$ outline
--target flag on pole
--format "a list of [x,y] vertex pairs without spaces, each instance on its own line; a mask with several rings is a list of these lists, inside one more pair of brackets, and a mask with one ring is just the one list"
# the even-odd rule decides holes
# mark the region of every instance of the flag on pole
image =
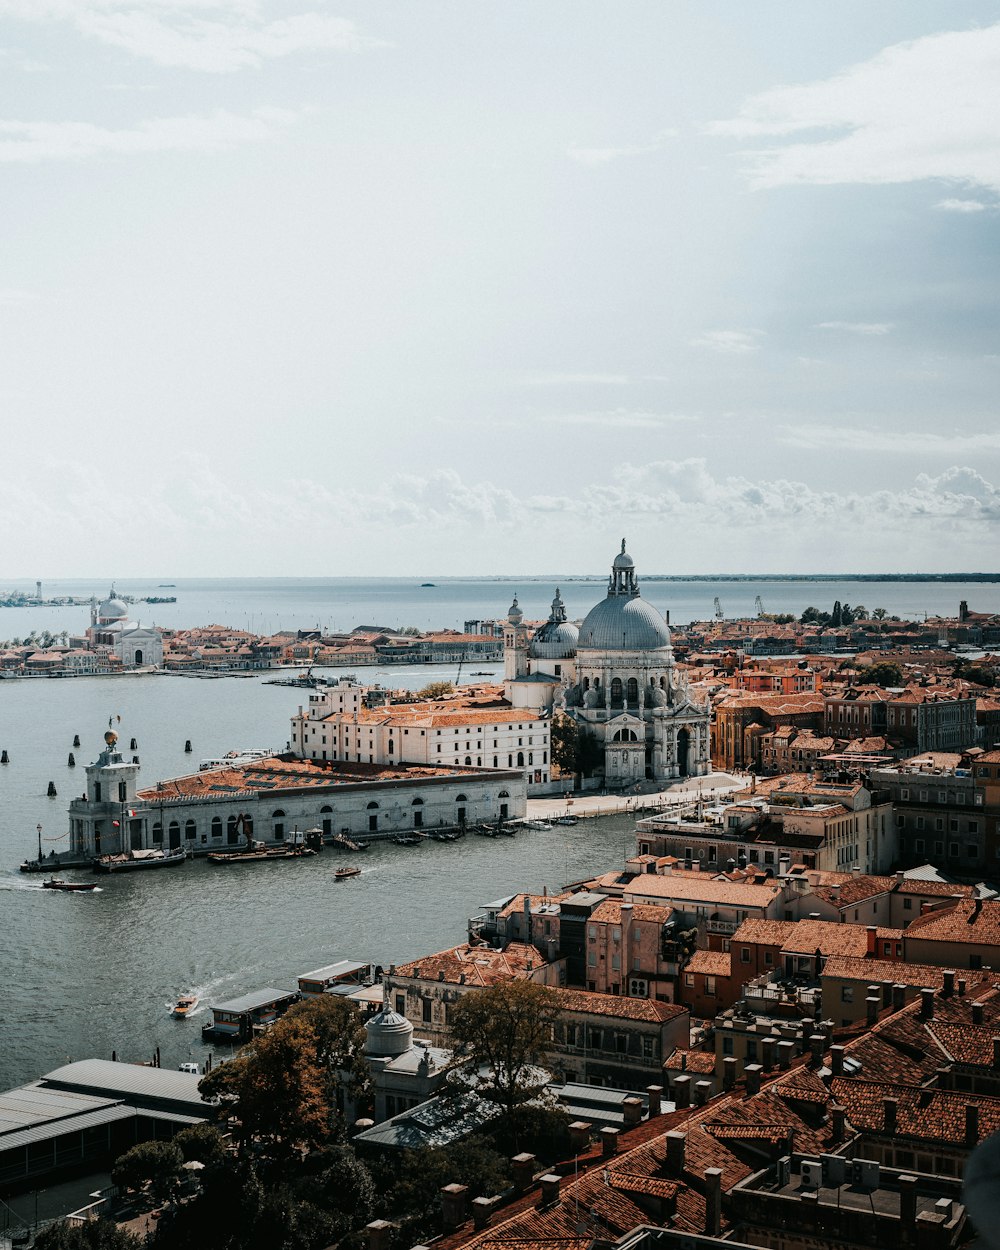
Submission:
[[133,818],[137,815],[137,811],[134,809],[127,809],[127,815],[129,818]]

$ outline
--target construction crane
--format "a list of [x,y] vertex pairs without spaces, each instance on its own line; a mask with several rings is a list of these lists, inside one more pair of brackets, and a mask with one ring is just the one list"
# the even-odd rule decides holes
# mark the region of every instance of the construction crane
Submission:
[[755,609],[758,617],[761,617],[765,615],[765,610],[763,601],[761,596],[758,594],[755,600]]
[[716,619],[720,620],[724,619],[724,615],[720,599],[717,595],[714,599],[714,614]]

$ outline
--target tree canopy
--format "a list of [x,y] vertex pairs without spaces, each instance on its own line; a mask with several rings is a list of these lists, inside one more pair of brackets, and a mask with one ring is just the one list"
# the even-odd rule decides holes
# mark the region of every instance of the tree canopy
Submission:
[[558,1000],[553,989],[530,981],[517,980],[502,983],[466,994],[455,1006],[452,1016],[452,1034],[458,1055],[467,1060],[474,1075],[470,1083],[479,1095],[498,1104],[515,1135],[519,1109],[539,1096],[549,1077],[536,1066],[545,1063],[549,1052]]
[[356,1095],[364,1090],[367,1074],[363,1053],[365,1033],[354,1007],[340,999],[322,996],[295,1005],[265,1033],[241,1050],[232,1061],[218,1066],[198,1086],[205,1098],[218,1098],[224,1110],[237,1118],[242,1149],[252,1141],[261,1153],[277,1162],[286,1161],[302,1149],[314,1149],[325,1142],[338,1125],[337,1092],[343,1086]]
[[153,1193],[160,1199],[167,1197],[180,1178],[184,1157],[179,1147],[174,1142],[146,1141],[135,1145],[116,1160],[112,1170],[112,1182],[125,1189],[138,1190],[148,1181],[152,1184]]
[[417,698],[428,699],[437,699],[452,694],[455,688],[452,682],[444,680],[430,682],[417,692]]

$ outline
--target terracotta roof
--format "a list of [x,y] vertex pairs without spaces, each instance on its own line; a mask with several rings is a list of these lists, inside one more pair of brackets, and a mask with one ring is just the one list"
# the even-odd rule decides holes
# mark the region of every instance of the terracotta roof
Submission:
[[926,941],[963,942],[1000,945],[1000,900],[989,900],[983,901],[967,899],[959,901],[956,906],[945,910],[930,912],[914,920],[906,931],[907,938]]
[[[650,921],[656,923],[666,923],[674,913],[672,908],[655,904],[631,903],[631,917],[633,921]],[[628,901],[621,899],[606,899],[590,914],[590,920],[607,923],[618,924],[622,922],[622,908]]]
[[829,1090],[845,1109],[849,1120],[855,1129],[882,1135],[886,1134],[885,1099],[893,1099],[897,1102],[895,1125],[891,1132],[894,1138],[905,1137],[962,1146],[966,1144],[966,1107],[971,1104],[978,1106],[980,1139],[1000,1131],[1000,1099],[967,1092],[955,1093],[882,1081],[876,1082],[853,1078],[833,1078]]
[[[781,887],[777,885],[763,886],[731,883],[707,878],[706,874],[696,874],[679,878],[671,874],[647,874],[638,876],[624,884],[624,895],[653,896],[675,900],[741,907],[769,907],[781,892]],[[700,875],[705,880],[697,880]]]
[[839,908],[854,906],[863,901],[891,892],[897,880],[892,876],[860,875],[848,877],[842,884],[830,886],[820,886],[813,889],[812,893]]
[[501,952],[487,946],[461,946],[440,952],[397,966],[396,976],[400,978],[413,978],[428,981],[442,981],[481,987],[529,977],[532,972],[544,968],[547,962],[533,946],[523,943],[511,943]]
[[895,892],[902,895],[922,895],[940,897],[952,897],[973,898],[976,893],[975,887],[964,884],[930,880],[921,880],[917,878],[905,878],[895,883]]
[[701,1075],[714,1075],[716,1060],[713,1052],[695,1051],[677,1047],[662,1065],[665,1070],[674,1071],[681,1071]]
[[[822,977],[882,983],[901,984],[912,987],[941,989],[944,981],[944,968],[901,961],[895,961],[838,955],[832,955],[825,961]],[[964,970],[957,975],[966,978],[968,986],[967,993],[974,994],[976,985],[987,985],[1000,984],[1000,973]]]
[[731,974],[731,956],[730,952],[703,950],[697,950],[693,954],[689,962],[684,968],[684,973],[691,973],[727,977]]
[[580,990],[558,989],[559,1009],[583,1014],[592,1014],[640,1022],[664,1022],[689,1013],[686,1006],[654,1000],[615,995],[594,993]]

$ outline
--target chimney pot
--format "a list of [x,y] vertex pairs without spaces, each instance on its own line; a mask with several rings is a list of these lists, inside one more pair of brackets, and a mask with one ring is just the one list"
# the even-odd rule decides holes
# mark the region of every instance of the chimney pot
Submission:
[[485,1230],[490,1225],[497,1200],[495,1197],[477,1197],[471,1202],[474,1227],[477,1231]]
[[980,1026],[984,1023],[984,1005],[980,1000],[972,1003],[971,1012],[971,1017],[973,1025]]
[[648,1113],[650,1118],[661,1113],[663,1094],[663,1086],[654,1084],[646,1087],[646,1091],[648,1099]]
[[932,988],[924,988],[920,989],[921,1003],[920,1016],[925,1019],[933,1018],[934,1014],[934,1003],[935,993]]
[[710,1237],[718,1237],[721,1231],[721,1216],[722,1170],[718,1168],[707,1168],[704,1173],[705,1179],[705,1202],[706,1206],[705,1227],[705,1234]]
[[957,992],[959,996],[964,996],[966,992],[967,982],[966,978],[960,977],[957,981]]
[[685,1074],[674,1078],[672,1083],[673,1099],[676,1109],[683,1109],[689,1107],[691,1102],[691,1078]]
[[711,1082],[707,1080],[703,1080],[696,1083],[695,1088],[695,1105],[700,1107],[705,1105],[711,1093]]
[[832,1138],[835,1143],[843,1141],[846,1134],[846,1111],[844,1107],[834,1103],[831,1107]]
[[844,1052],[844,1047],[839,1045],[835,1045],[830,1048],[830,1062],[832,1075],[837,1076],[843,1075]]
[[604,1157],[612,1157],[617,1153],[619,1132],[617,1129],[610,1127],[605,1127],[600,1130],[600,1135],[602,1146],[602,1153]]
[[730,1090],[735,1086],[737,1074],[736,1070],[738,1060],[733,1056],[727,1056],[723,1058],[723,1086],[724,1090]]
[[753,1096],[759,1093],[760,1089],[762,1067],[758,1064],[753,1063],[744,1065],[744,1072],[746,1079],[746,1092],[748,1096]]
[[547,1207],[553,1205],[559,1201],[560,1194],[561,1176],[557,1173],[551,1172],[545,1174],[540,1178],[541,1188],[541,1195],[540,1206]]
[[897,983],[892,986],[892,1005],[894,1010],[899,1011],[905,1004],[906,986]]
[[796,1049],[794,1041],[786,1039],[777,1044],[778,1061],[779,1069],[784,1070],[789,1069]]
[[630,1096],[623,1099],[622,1103],[623,1121],[623,1128],[628,1129],[634,1127],[642,1121],[643,1108],[641,1098]]
[[440,1189],[442,1223],[445,1231],[451,1232],[461,1227],[466,1221],[466,1201],[469,1187],[456,1183],[450,1183]]
[[876,1023],[877,1018],[880,1006],[880,999],[875,996],[868,996],[865,1001],[866,1007],[866,1021],[868,1025],[872,1025]]
[[387,1220],[375,1220],[366,1225],[368,1245],[368,1250],[388,1250],[394,1226]]
[[956,974],[954,970],[943,970],[943,977],[942,996],[949,997],[954,994],[955,978]]
[[575,1155],[583,1153],[588,1149],[593,1126],[591,1122],[575,1121],[568,1126],[571,1152]]
[[666,1167],[669,1174],[675,1177],[679,1176],[683,1173],[685,1164],[686,1134],[678,1131],[671,1131],[665,1134],[666,1158]]
[[533,1180],[535,1159],[533,1154],[522,1152],[512,1158],[513,1184],[519,1194],[523,1194],[530,1186]]

